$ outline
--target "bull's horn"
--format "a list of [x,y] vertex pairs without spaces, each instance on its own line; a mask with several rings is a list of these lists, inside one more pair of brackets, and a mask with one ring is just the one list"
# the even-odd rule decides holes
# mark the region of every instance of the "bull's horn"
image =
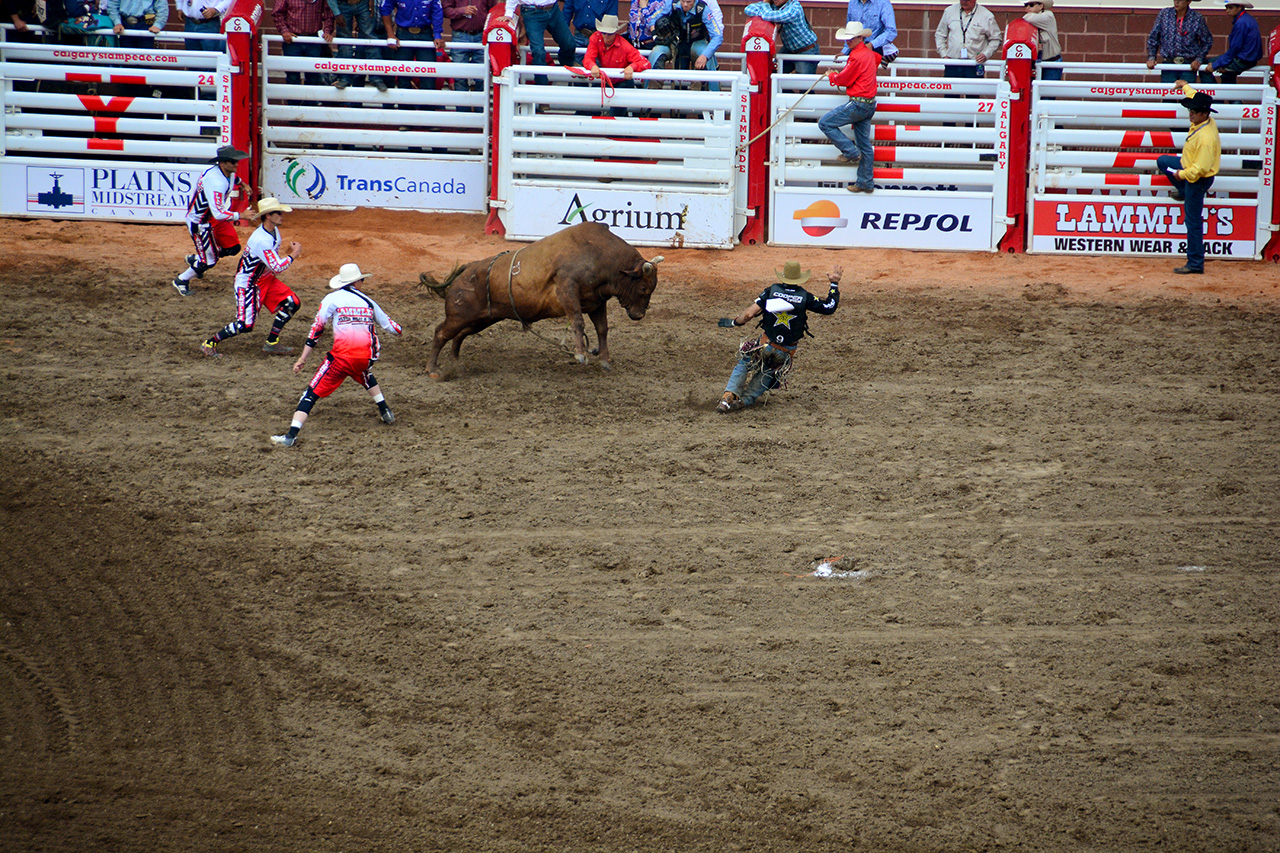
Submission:
[[659,255],[651,259],[650,263],[654,264],[658,264],[664,260],[664,256]]

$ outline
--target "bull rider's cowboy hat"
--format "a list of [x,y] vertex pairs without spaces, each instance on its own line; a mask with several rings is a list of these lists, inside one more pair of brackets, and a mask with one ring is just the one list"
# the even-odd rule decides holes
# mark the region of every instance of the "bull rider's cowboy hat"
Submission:
[[774,270],[780,283],[796,285],[801,285],[808,281],[812,275],[811,270],[802,270],[799,261],[790,260],[785,263],[781,271]]
[[278,199],[273,197],[268,197],[260,200],[257,205],[257,211],[259,216],[263,216],[270,213],[288,213],[292,212],[292,208],[280,203]]
[[835,34],[835,38],[840,41],[845,41],[859,37],[869,37],[873,34],[871,30],[858,21],[848,21],[845,27],[838,29]]
[[363,274],[356,263],[347,263],[342,265],[338,274],[330,279],[329,284],[329,288],[335,290],[362,280],[368,278],[369,274]]
[[1188,98],[1184,98],[1179,101],[1179,105],[1191,111],[1207,113],[1216,113],[1217,111],[1212,107],[1213,99],[1210,95],[1202,91],[1196,91],[1192,97]]
[[237,149],[233,146],[228,145],[218,148],[215,156],[210,162],[214,163],[225,162],[237,162],[251,157],[248,153]]
[[596,30],[603,34],[615,34],[619,33],[628,25],[621,23],[616,15],[612,14],[607,14],[596,20],[595,25]]

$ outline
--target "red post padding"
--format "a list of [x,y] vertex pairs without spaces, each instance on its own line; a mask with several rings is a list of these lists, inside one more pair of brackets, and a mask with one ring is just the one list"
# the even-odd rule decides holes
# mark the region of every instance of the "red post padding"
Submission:
[[1029,157],[1031,95],[1038,40],[1038,30],[1027,21],[1017,17],[1007,26],[1003,50],[1007,77],[1012,93],[1009,122],[1009,139],[1002,141],[1008,157],[1006,216],[1010,221],[998,244],[999,251],[1013,253],[1025,253],[1027,237],[1027,176]]

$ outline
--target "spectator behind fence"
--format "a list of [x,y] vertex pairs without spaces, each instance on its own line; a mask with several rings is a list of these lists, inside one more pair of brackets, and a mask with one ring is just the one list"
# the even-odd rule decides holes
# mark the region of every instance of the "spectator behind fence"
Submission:
[[[336,56],[341,59],[356,58],[358,49],[365,60],[379,60],[383,59],[381,47],[373,43],[377,29],[372,4],[376,0],[328,0],[329,7],[334,16],[334,32],[336,38],[368,40],[371,44],[359,48],[349,44],[339,45]],[[337,75],[333,84],[337,89],[344,89],[352,85],[364,85],[364,78],[359,75]],[[386,92],[389,86],[381,76],[370,74],[369,81],[381,92]]]
[[981,78],[985,76],[985,64],[1000,48],[1002,41],[1002,33],[991,12],[973,0],[960,0],[944,10],[935,33],[936,48],[940,56],[947,59],[972,59],[977,65],[948,65],[944,67],[944,76],[956,78]]
[[[555,0],[505,0],[505,12],[503,22],[513,26],[517,9],[522,9],[521,14],[530,50],[530,62],[534,65],[547,65],[545,34],[550,32],[557,45],[559,65],[572,68],[576,60],[576,43],[565,18]],[[547,81],[546,75],[537,75],[534,83],[546,85]]]
[[[614,74],[608,74],[614,88],[634,88],[633,74],[650,69],[649,61],[621,34],[629,25],[620,22],[616,15],[608,14],[594,22],[593,33],[589,40],[582,65],[595,78],[600,78],[602,73],[622,69],[621,80]],[[609,110],[614,116],[624,115],[626,111],[618,106]]]
[[[836,39],[846,41],[850,49],[847,61],[842,69],[828,73],[828,81],[832,86],[845,89],[849,100],[823,115],[818,122],[819,128],[840,152],[840,160],[858,167],[856,181],[847,184],[846,188],[853,193],[872,193],[874,189],[874,148],[872,136],[878,89],[877,70],[882,58],[864,43],[872,31],[856,21],[851,21],[835,33]],[[841,129],[845,125],[851,125],[855,141],[850,141]]]
[[[334,15],[326,0],[275,0],[272,12],[273,23],[284,41],[282,50],[285,56],[323,59],[332,56],[329,46],[296,40],[300,36],[313,37],[320,33],[325,41],[331,43],[334,37]],[[287,85],[325,85],[327,76],[316,72],[286,71],[285,77]]]
[[585,48],[596,29],[596,21],[608,14],[616,14],[618,7],[617,0],[564,0],[564,15],[573,30],[575,43],[578,48]]
[[[895,13],[889,0],[850,0],[847,9],[846,21],[859,21],[866,28],[871,30],[872,34],[866,41],[867,46],[882,57],[882,62],[887,65],[897,57],[899,52],[894,43],[897,36]],[[847,44],[842,53],[849,53]]]
[[52,25],[55,19],[58,41],[69,44],[80,44],[93,47],[113,47],[118,44],[115,35],[102,35],[97,30],[112,30],[111,19],[107,15],[97,12],[97,0],[49,0],[46,4],[47,23]]
[[649,52],[654,47],[654,24],[662,11],[662,0],[633,0],[629,13],[629,30],[631,43],[639,50]]
[[[716,0],[662,0],[662,10],[654,25],[656,45],[648,59],[654,68],[666,68],[674,55],[674,68],[715,71],[717,67],[715,54],[724,39],[723,15]],[[719,83],[711,83],[710,91],[719,91]]]
[[[1053,0],[1026,0],[1024,6],[1025,12],[1022,18],[1035,26],[1038,32],[1037,62],[1060,62],[1062,58],[1056,19],[1052,11]],[[1041,69],[1041,80],[1062,80],[1062,68]]]
[[[482,45],[485,27],[489,11],[499,4],[502,0],[443,0],[442,4],[444,16],[451,21],[451,41],[459,43]],[[452,57],[455,62],[472,63],[480,63],[484,61],[485,53],[483,49],[476,50],[458,50]],[[455,78],[455,91],[483,90],[483,84],[478,80],[462,78]]]
[[[193,33],[219,33],[221,26],[221,16],[225,14],[230,7],[232,0],[175,0],[175,6],[184,23],[184,32]],[[221,40],[207,39],[186,39],[184,49],[223,52],[225,43]]]
[[1203,205],[1204,199],[1221,167],[1221,141],[1218,129],[1210,114],[1214,112],[1212,97],[1189,86],[1186,81],[1179,79],[1174,83],[1185,97],[1178,103],[1189,111],[1190,126],[1181,155],[1162,155],[1157,158],[1157,169],[1166,176],[1174,188],[1170,195],[1173,199],[1183,202],[1186,233],[1186,265],[1173,269],[1176,274],[1203,274],[1205,257],[1203,234]]
[[1212,46],[1212,36],[1203,16],[1189,7],[1192,0],[1173,0],[1173,6],[1161,9],[1147,39],[1147,68],[1154,69],[1158,57],[1163,63],[1184,66],[1190,70],[1189,76],[1184,69],[1165,69],[1161,71],[1161,83],[1172,83],[1184,76],[1195,78],[1198,71],[1201,82],[1213,82],[1213,78],[1208,69],[1200,72],[1201,66],[1207,64],[1209,52]]
[[1261,58],[1263,49],[1262,40],[1259,26],[1255,18],[1244,10],[1253,8],[1253,4],[1239,0],[1226,0],[1225,8],[1232,16],[1233,22],[1228,41],[1228,47],[1226,52],[1212,61],[1211,70],[1219,75],[1223,84],[1235,84],[1239,74],[1254,67]]
[[[445,49],[443,8],[439,0],[383,0],[380,10],[386,30],[387,44],[390,49],[390,59],[405,62],[436,62]],[[399,75],[397,79],[397,88],[414,88],[413,78],[407,75]],[[433,41],[432,45],[409,47],[401,46],[401,37],[413,41]],[[434,90],[437,86],[435,78],[425,78],[421,87]]]
[[[32,31],[31,27],[43,26],[44,22],[37,7],[36,0],[0,0],[0,9],[3,15],[3,22],[11,24],[16,30],[5,34],[5,38],[10,41],[29,43],[38,43],[42,41],[42,36]],[[44,9],[47,14],[47,5]]]
[[[779,38],[779,53],[817,56],[820,51],[817,37],[810,26],[799,0],[764,0],[747,5],[743,11],[745,16],[758,18],[776,25]],[[783,60],[782,73],[816,74],[818,61]]]
[[[120,38],[120,46],[130,48],[153,49],[155,40],[153,35],[165,29],[169,15],[168,0],[107,0],[106,12],[112,24],[115,35]],[[124,30],[148,30],[152,36],[123,36]]]

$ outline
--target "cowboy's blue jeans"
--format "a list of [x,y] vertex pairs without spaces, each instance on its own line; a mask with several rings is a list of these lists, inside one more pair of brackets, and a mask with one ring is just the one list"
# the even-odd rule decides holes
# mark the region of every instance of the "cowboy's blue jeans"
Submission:
[[1169,173],[1170,169],[1176,171],[1181,169],[1181,158],[1177,155],[1161,155],[1157,160],[1157,168],[1183,196],[1184,222],[1187,233],[1187,267],[1203,271],[1205,255],[1204,246],[1203,208],[1204,198],[1214,182],[1213,176],[1192,182],[1177,178]]
[[741,353],[739,359],[732,372],[725,390],[738,396],[745,405],[752,405],[766,392],[775,389],[781,385],[781,381],[776,374],[790,364],[791,357],[782,351],[766,345],[763,350]]
[[[876,110],[876,105],[852,100],[828,112],[819,121],[818,126],[844,156],[851,159],[856,156],[860,156],[857,173],[857,185],[867,188],[874,186],[874,149],[871,136],[872,120]],[[850,140],[841,129],[845,125],[852,125],[854,140]]]

